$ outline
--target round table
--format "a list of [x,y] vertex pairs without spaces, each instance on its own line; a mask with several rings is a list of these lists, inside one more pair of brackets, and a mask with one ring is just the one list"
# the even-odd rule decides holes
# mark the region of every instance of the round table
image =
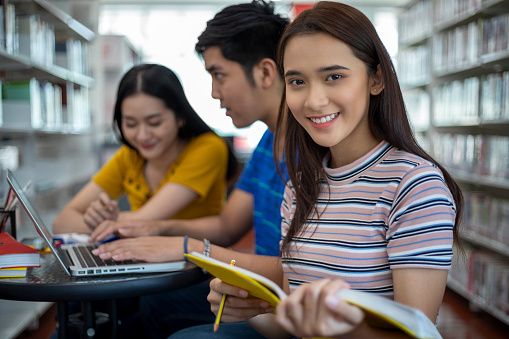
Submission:
[[112,338],[116,337],[117,325],[115,299],[139,296],[168,291],[195,284],[204,280],[208,277],[201,269],[189,263],[183,270],[172,272],[116,275],[92,277],[72,277],[66,274],[52,254],[41,256],[41,267],[29,268],[27,272],[27,277],[14,279],[0,279],[0,298],[5,299],[27,301],[49,301],[58,303],[59,339],[67,337],[67,301],[81,301],[83,305],[85,319],[84,324],[88,339],[95,336],[95,318],[90,302],[96,300],[112,300],[112,311],[110,315],[110,319],[112,326]]

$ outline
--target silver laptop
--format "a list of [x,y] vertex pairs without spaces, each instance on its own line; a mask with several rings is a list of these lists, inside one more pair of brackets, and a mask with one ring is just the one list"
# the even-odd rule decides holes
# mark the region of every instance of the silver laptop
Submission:
[[53,236],[47,228],[35,209],[26,196],[18,182],[11,171],[7,171],[7,181],[32,221],[39,234],[45,241],[66,273],[72,276],[90,276],[139,273],[169,272],[183,269],[185,265],[184,261],[160,263],[132,262],[118,262],[111,260],[104,261],[90,252],[96,247],[91,244],[78,244],[66,245],[56,248],[53,245],[52,240]]

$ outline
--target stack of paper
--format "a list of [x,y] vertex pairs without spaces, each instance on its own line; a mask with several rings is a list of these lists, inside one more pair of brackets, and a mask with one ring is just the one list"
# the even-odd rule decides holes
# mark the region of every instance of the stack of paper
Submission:
[[26,276],[26,271],[27,267],[40,266],[40,255],[38,251],[17,241],[9,234],[5,232],[0,232],[0,278],[7,277],[22,277]]
[[0,268],[0,278],[21,278],[26,277],[27,269],[27,267],[10,267],[8,268]]

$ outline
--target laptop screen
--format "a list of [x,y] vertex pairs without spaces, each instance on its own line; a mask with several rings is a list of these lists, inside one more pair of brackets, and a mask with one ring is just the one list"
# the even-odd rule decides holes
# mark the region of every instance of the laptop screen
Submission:
[[52,235],[45,225],[42,219],[32,205],[24,193],[22,188],[10,170],[7,170],[7,180],[10,186],[13,190],[16,196],[34,224],[39,235],[45,240],[47,244],[55,255],[62,266],[66,272],[70,273],[62,260],[59,256],[55,248],[52,243]]

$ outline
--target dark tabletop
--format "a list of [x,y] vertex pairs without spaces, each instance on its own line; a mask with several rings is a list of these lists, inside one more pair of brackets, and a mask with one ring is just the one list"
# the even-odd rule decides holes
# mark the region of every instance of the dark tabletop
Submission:
[[176,289],[194,284],[207,279],[207,275],[200,269],[189,263],[184,270],[166,273],[112,275],[100,277],[72,277],[67,275],[52,254],[41,256],[41,266],[28,269],[27,278],[5,279],[0,279],[0,299],[32,301],[58,301],[107,300],[144,295]]

